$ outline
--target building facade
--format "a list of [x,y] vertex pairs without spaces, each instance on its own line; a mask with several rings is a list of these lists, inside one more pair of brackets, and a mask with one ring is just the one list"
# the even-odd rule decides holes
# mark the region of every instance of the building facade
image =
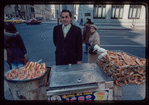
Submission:
[[15,5],[6,5],[4,8],[4,17],[5,17],[9,18],[7,19],[15,17],[15,7],[14,9]]
[[6,17],[10,19],[13,18],[20,19],[24,19],[25,20],[30,19],[35,17],[34,10],[34,6],[32,5],[6,5],[4,8],[4,17]]
[[55,5],[53,4],[51,4],[51,7],[52,19],[56,19],[56,18]]
[[60,14],[62,10],[62,5],[60,4],[55,4],[55,17],[56,19],[60,18]]
[[63,4],[62,6],[62,10],[69,10],[71,13],[74,18],[75,11],[74,4],[66,5]]
[[96,5],[92,4],[90,5],[81,5],[77,6],[78,11],[77,16],[78,21],[80,22],[81,18],[83,18],[83,23],[85,23],[87,17],[90,17],[93,22],[98,26],[120,26],[129,28],[132,27],[140,27],[145,29],[146,23],[146,9],[144,5],[136,5],[126,4],[122,5],[106,4],[101,4]]
[[50,20],[52,17],[51,5],[45,4],[47,5],[34,5],[35,14],[35,18],[40,19],[42,18],[44,20]]

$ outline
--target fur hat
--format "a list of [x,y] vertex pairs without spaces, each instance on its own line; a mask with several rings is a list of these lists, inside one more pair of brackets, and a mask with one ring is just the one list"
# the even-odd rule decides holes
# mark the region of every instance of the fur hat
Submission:
[[94,25],[90,25],[90,27],[93,27],[97,30],[98,29],[96,25],[92,24]]
[[89,17],[86,18],[89,20],[91,20],[91,18]]

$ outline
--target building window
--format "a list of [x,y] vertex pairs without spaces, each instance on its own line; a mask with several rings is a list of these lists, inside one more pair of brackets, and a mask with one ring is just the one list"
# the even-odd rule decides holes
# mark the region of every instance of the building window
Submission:
[[111,19],[122,19],[123,13],[123,7],[125,6],[121,5],[114,5],[113,4],[112,9]]
[[85,16],[90,16],[90,13],[85,13]]
[[94,5],[93,13],[93,17],[94,19],[98,18],[105,19],[106,9],[106,5]]
[[31,7],[31,12],[34,12],[34,8]]
[[141,5],[130,5],[128,18],[131,19],[139,19],[140,17],[141,9]]

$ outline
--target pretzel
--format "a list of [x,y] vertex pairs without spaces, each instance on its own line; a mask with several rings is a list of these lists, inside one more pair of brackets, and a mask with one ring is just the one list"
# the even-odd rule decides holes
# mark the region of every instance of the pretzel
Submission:
[[143,58],[139,59],[136,57],[128,55],[124,52],[123,53],[119,52],[117,52],[107,51],[107,55],[104,55],[103,58],[100,59],[100,63],[99,61],[98,64],[107,74],[108,75],[115,81],[116,85],[121,86],[123,85],[121,84],[125,84],[125,85],[129,83],[130,84],[140,84],[144,83],[145,79],[145,75],[146,75],[144,68],[141,67],[145,65],[146,65],[146,59]]

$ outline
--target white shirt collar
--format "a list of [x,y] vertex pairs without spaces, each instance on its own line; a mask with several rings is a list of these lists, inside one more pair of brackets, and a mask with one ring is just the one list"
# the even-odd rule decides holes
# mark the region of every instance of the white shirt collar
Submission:
[[70,24],[66,26],[63,24],[62,23],[62,28],[64,28],[64,25],[68,30],[71,26],[71,24]]

